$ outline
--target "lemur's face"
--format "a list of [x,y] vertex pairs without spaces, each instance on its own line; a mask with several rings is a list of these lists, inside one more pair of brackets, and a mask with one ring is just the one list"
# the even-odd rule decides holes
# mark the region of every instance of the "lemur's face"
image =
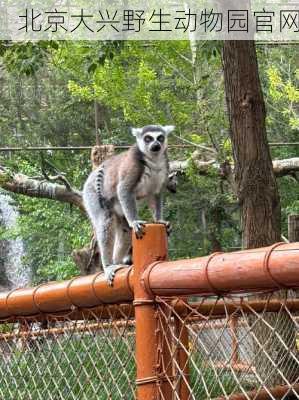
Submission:
[[146,154],[154,154],[163,153],[165,150],[167,146],[167,137],[164,131],[147,131],[139,138],[137,138],[137,142],[138,146],[143,153]]
[[150,126],[146,126],[142,128],[133,128],[132,133],[136,138],[137,145],[141,152],[146,155],[150,157],[157,156],[164,153],[167,147],[167,137],[170,132],[174,129],[174,126],[165,126],[165,127],[157,125]]

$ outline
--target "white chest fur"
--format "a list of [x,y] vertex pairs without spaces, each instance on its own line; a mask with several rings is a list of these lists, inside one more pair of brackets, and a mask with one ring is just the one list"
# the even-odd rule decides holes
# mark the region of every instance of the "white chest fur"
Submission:
[[147,160],[143,175],[138,185],[136,190],[136,194],[139,199],[152,195],[160,193],[164,186],[166,182],[168,174],[167,167],[167,163],[165,159],[164,159],[159,162],[154,163]]

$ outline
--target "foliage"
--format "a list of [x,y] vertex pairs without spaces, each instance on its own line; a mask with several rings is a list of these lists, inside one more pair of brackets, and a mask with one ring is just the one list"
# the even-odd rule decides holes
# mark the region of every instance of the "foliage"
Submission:
[[[188,41],[138,42],[82,42],[1,43],[0,49],[3,66],[0,109],[0,134],[2,146],[21,146],[38,145],[57,146],[90,145],[94,144],[94,101],[100,105],[103,124],[101,135],[103,143],[125,144],[133,142],[128,127],[153,123],[176,124],[176,132],[170,138],[170,144],[194,144],[192,149],[179,148],[170,152],[170,160],[188,159],[196,148],[202,160],[216,159],[219,164],[225,160],[232,161],[232,149],[228,133],[228,124],[220,53],[222,44],[215,42],[198,42],[195,55]],[[210,170],[208,175],[200,175],[190,161],[187,175],[180,176],[177,195],[168,194],[166,200],[165,218],[170,220],[174,227],[170,242],[170,257],[177,258],[207,254],[218,244],[225,250],[241,246],[238,204],[230,187],[219,174]],[[72,250],[87,244],[92,236],[89,223],[79,211],[50,201],[14,196],[20,207],[21,215],[15,234],[21,235],[26,243],[27,253],[26,261],[33,269],[36,281],[66,278],[78,272],[70,258]],[[294,47],[264,45],[257,48],[261,80],[266,100],[268,137],[270,142],[290,142],[298,140],[298,81],[299,75]],[[48,152],[44,156],[68,177],[73,186],[80,189],[90,169],[89,152]],[[0,153],[0,164],[31,175],[41,175],[41,158],[38,152]],[[299,211],[299,195],[298,182],[290,176],[278,179],[282,205],[283,233],[287,236],[287,215]],[[271,148],[273,158],[280,159],[298,156],[298,148],[291,146]],[[215,153],[202,150],[201,145],[214,149]],[[1,232],[1,238],[9,234]]]
[[40,267],[37,271],[37,279],[43,282],[48,281],[52,281],[57,280],[61,281],[69,279],[79,274],[78,268],[74,264],[72,259],[66,255],[65,259],[53,261],[51,259],[46,266]]
[[[267,122],[268,134],[270,141],[277,142],[298,142],[299,134],[299,116],[298,112],[299,96],[298,86],[299,80],[298,58],[295,46],[276,47],[271,48],[265,47],[263,52],[259,51],[259,60],[262,64],[262,68],[260,68],[262,81],[264,86],[264,91],[267,109]],[[299,192],[299,187],[298,182],[294,176],[286,176],[278,180],[279,190],[281,199],[282,217],[282,232],[286,237],[288,236],[287,225],[287,216],[290,214],[298,214],[299,210],[298,204]],[[279,146],[271,149],[272,159],[285,159],[294,157],[298,157],[298,146]]]
[[[24,261],[30,267],[33,272],[35,283],[47,280],[64,279],[71,277],[79,272],[70,256],[73,249],[81,247],[88,243],[90,236],[90,231],[89,224],[82,212],[72,208],[68,205],[60,203],[57,204],[50,200],[31,198],[23,196],[14,196],[19,205],[20,215],[17,228],[12,231],[2,231],[0,238],[4,239],[18,236],[22,237],[26,245],[26,257]],[[73,160],[65,160],[57,154],[55,158],[55,165],[61,168],[68,168],[68,177],[75,185],[81,179],[85,171],[80,164],[81,156],[76,157],[76,162]],[[17,159],[15,158],[12,162],[6,161],[6,164],[31,176],[41,175],[38,160],[33,160],[26,154],[21,154]]]

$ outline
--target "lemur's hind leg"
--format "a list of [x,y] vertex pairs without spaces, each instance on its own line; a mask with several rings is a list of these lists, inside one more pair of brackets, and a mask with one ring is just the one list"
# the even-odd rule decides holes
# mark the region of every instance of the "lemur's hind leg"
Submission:
[[113,252],[115,233],[115,218],[110,208],[104,204],[100,204],[97,193],[93,190],[86,186],[83,191],[84,204],[93,226],[96,234],[96,237],[100,253],[104,274],[109,284],[113,281]]
[[113,257],[113,264],[124,264],[128,265],[132,264],[131,259],[131,250],[132,244],[131,235],[131,230],[125,218],[125,217],[116,216],[116,233],[114,246]]
[[115,221],[112,214],[110,210],[104,209],[100,207],[99,217],[95,226],[95,230],[103,267],[106,276],[106,269],[113,264],[113,249],[115,237]]
[[120,253],[124,253],[128,246],[126,242],[122,238],[117,227],[116,216],[110,212],[112,211],[106,209],[102,209],[101,214],[99,219],[100,223],[96,227],[96,232],[99,248],[101,254],[101,258],[104,271],[104,274],[109,286],[112,286],[114,279],[116,271],[123,268],[122,262],[122,258],[114,255],[120,250]]

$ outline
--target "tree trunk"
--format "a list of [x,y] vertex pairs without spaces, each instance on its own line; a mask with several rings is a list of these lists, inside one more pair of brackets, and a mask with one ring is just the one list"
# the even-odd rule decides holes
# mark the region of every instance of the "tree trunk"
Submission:
[[299,215],[295,215],[289,215],[288,218],[288,236],[289,242],[299,242]]
[[228,108],[231,128],[231,135],[235,164],[235,179],[237,193],[242,209],[243,247],[252,248],[270,245],[280,240],[280,202],[267,139],[265,125],[265,106],[259,78],[255,46],[253,41],[225,41],[223,52],[224,73]]
[[[235,186],[241,209],[243,244],[243,248],[255,248],[269,245],[280,241],[281,234],[280,227],[280,201],[268,144],[265,125],[265,106],[259,78],[258,67],[254,41],[225,41],[223,51],[223,63],[227,102],[230,121],[231,135],[235,165]],[[257,338],[252,343],[255,357],[253,363],[259,376],[268,388],[285,382],[281,376],[279,369],[291,383],[298,374],[298,365],[290,367],[293,363],[292,357],[284,348],[273,331],[268,326],[272,327],[291,351],[295,351],[296,343],[296,333],[294,323],[283,310],[279,315],[272,313],[265,313],[260,321],[254,316],[250,317],[252,334]],[[278,292],[277,296],[281,297],[282,292]]]

